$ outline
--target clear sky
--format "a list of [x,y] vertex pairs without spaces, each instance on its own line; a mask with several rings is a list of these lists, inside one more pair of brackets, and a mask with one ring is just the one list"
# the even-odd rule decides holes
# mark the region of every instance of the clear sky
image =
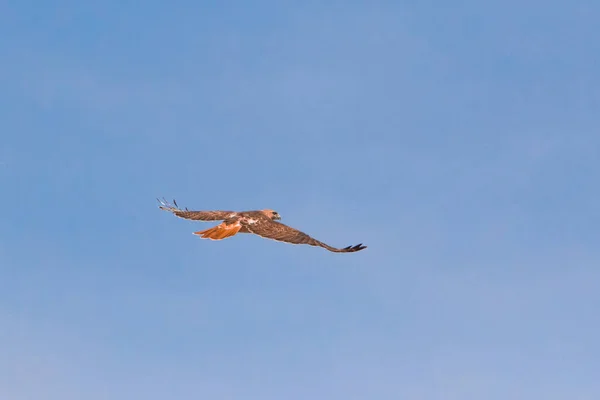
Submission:
[[[600,188],[600,4],[596,1],[252,1],[45,1],[8,0],[0,3],[0,396],[5,400],[301,399],[600,399]],[[211,226],[178,219],[156,208],[159,195],[192,209],[276,209],[287,223],[337,247],[365,242],[369,249],[353,254],[335,254],[319,248],[288,245],[244,234],[219,242],[201,240],[190,233]]]

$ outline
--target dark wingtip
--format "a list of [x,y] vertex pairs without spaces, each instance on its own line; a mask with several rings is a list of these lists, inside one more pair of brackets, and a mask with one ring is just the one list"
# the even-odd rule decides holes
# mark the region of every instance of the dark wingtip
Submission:
[[164,197],[161,199],[157,198],[157,201],[160,203],[159,208],[163,210],[172,212],[177,210],[179,208],[178,207],[173,199],[173,202],[176,204],[170,204]]
[[367,246],[364,246],[361,242],[360,244],[348,246],[343,249],[344,252],[355,252],[360,251],[367,248]]

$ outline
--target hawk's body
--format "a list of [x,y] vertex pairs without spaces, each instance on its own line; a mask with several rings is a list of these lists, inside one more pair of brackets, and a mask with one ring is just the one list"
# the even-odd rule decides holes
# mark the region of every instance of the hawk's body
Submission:
[[281,219],[277,212],[270,210],[245,211],[241,212],[229,211],[192,211],[179,209],[176,202],[172,205],[159,200],[161,209],[168,211],[181,218],[200,221],[223,221],[222,223],[206,230],[193,233],[201,237],[213,240],[221,240],[239,233],[251,233],[266,238],[293,244],[305,244],[322,247],[333,252],[354,252],[362,250],[367,247],[361,244],[340,249],[333,247],[321,242],[298,230],[275,221]]

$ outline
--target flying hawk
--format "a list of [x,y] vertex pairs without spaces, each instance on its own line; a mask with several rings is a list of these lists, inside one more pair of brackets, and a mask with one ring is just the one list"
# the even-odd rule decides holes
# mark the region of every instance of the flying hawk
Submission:
[[322,247],[332,252],[340,253],[357,252],[368,247],[360,244],[343,248],[335,248],[313,238],[298,230],[276,221],[282,219],[276,211],[270,209],[238,212],[232,211],[191,211],[187,209],[180,209],[174,199],[172,204],[159,199],[160,209],[172,212],[175,216],[189,220],[206,221],[223,221],[222,223],[211,228],[193,233],[203,238],[214,240],[221,240],[232,236],[238,233],[251,233],[269,239],[294,244],[304,244]]

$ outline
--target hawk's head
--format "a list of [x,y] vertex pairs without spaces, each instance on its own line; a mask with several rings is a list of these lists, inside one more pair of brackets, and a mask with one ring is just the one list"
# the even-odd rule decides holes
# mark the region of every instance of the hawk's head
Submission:
[[265,215],[273,220],[280,220],[281,218],[281,217],[278,212],[274,211],[275,210],[265,209],[267,210],[263,210],[263,212]]

